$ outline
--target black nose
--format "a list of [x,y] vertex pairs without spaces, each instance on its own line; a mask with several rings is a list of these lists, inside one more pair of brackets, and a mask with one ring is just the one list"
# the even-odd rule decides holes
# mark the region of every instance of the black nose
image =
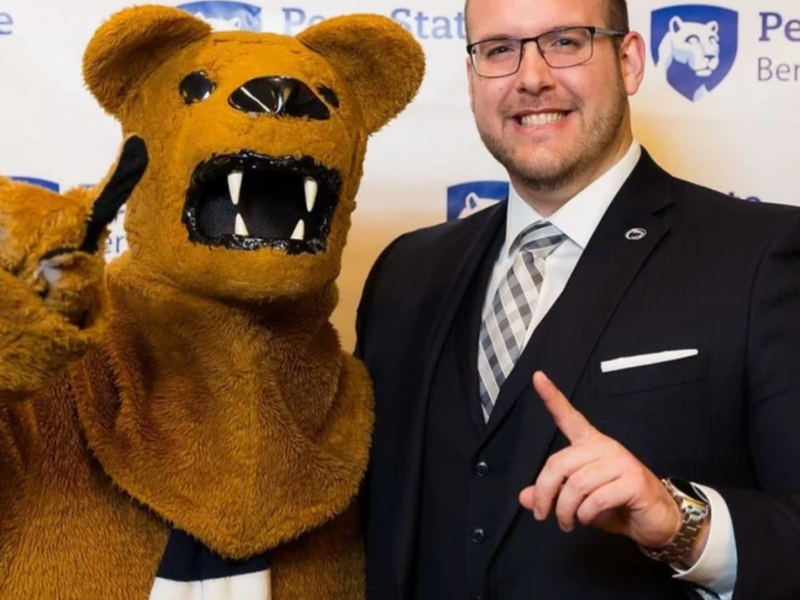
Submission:
[[330,118],[330,111],[326,104],[303,82],[293,78],[281,77],[261,77],[250,80],[232,93],[229,98],[229,104],[238,110],[252,114],[269,114],[277,116],[306,117],[313,120],[326,120]]

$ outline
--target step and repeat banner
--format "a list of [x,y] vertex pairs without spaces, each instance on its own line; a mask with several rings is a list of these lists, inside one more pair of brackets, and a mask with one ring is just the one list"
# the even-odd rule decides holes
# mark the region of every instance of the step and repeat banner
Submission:
[[[800,4],[797,0],[730,0],[713,4],[681,4],[651,0],[630,0],[632,27],[642,33],[648,45],[648,66],[643,88],[633,100],[635,135],[664,167],[679,176],[706,185],[744,201],[800,204],[797,175],[800,167]],[[408,29],[424,45],[428,66],[425,82],[413,106],[372,139],[340,284],[342,301],[334,318],[348,347],[352,345],[355,309],[367,271],[380,251],[396,236],[408,230],[471,214],[505,197],[508,187],[504,172],[484,150],[474,126],[468,103],[463,5],[462,0],[254,0],[250,2],[204,1],[186,3],[167,1],[211,22],[217,29],[242,29],[294,35],[325,18],[345,13],[370,12],[385,14]],[[0,0],[0,174],[30,181],[59,190],[100,181],[115,158],[121,138],[118,125],[101,111],[82,84],[81,55],[94,30],[112,13],[131,4],[129,0]],[[127,248],[120,218],[108,242],[107,257],[111,260]]]

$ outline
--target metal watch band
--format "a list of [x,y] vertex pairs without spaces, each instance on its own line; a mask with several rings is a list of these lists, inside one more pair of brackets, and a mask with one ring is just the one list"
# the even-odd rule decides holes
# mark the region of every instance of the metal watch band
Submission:
[[700,534],[704,525],[707,521],[710,513],[709,505],[696,500],[681,492],[667,479],[662,479],[662,482],[678,505],[682,520],[681,526],[678,532],[668,545],[662,548],[651,548],[641,547],[644,554],[652,559],[671,564],[679,564],[689,551]]

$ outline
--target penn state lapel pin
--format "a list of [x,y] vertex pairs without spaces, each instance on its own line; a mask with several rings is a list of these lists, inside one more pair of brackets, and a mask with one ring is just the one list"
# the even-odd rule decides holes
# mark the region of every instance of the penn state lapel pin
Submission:
[[630,241],[639,241],[645,238],[648,232],[644,229],[639,227],[628,230],[625,235],[626,239]]

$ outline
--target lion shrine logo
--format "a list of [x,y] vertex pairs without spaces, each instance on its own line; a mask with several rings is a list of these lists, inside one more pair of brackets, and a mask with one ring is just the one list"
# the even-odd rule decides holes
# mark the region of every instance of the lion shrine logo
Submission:
[[207,0],[181,4],[176,7],[180,8],[209,23],[215,31],[224,31],[243,30],[257,32],[262,32],[261,19],[261,8],[256,6],[239,2],[212,0]]
[[501,181],[472,181],[450,186],[447,190],[447,221],[462,219],[507,199],[509,194],[509,183]]
[[728,75],[736,58],[738,47],[738,12],[731,10],[707,5],[684,5],[665,8],[652,12],[652,28],[651,49],[655,63],[665,75],[668,82],[675,90],[693,102],[700,100],[719,85]]

